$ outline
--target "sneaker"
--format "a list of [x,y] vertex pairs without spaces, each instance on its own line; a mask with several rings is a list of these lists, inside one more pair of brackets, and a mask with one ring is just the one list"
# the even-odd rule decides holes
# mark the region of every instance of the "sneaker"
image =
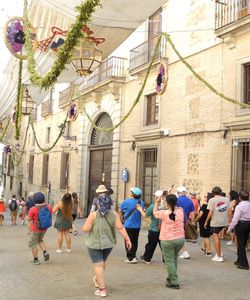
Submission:
[[44,261],[48,261],[50,257],[49,253],[47,252],[48,251],[44,252]]
[[150,261],[146,261],[143,256],[140,256],[140,260],[145,263],[147,264],[151,264],[151,262]]
[[208,256],[212,256],[212,252],[207,252],[203,255]]
[[227,242],[226,245],[229,246],[233,246],[234,244],[235,243],[231,240]]
[[97,279],[96,281],[96,276],[94,276],[93,279],[94,284],[96,288],[98,288]]
[[97,296],[104,297],[108,296],[107,295],[106,293],[106,289],[99,289],[97,290],[96,290],[94,294]]
[[75,236],[79,233],[78,232],[76,229],[73,233],[74,237]]
[[58,253],[62,253],[62,249],[57,249],[56,252]]
[[189,259],[190,257],[189,253],[186,251],[184,251],[183,254],[182,254],[178,257],[184,259]]
[[205,256],[206,254],[206,250],[202,248],[200,248],[200,252],[204,254]]
[[136,264],[138,262],[136,258],[131,259],[133,260],[126,259],[128,260],[125,260],[125,263]]
[[65,249],[65,252],[71,253],[71,249]]
[[179,289],[179,284],[177,284],[175,285],[170,282],[167,282],[166,285],[166,287],[175,289]]
[[34,259],[30,262],[34,265],[40,265],[40,262],[37,258],[36,260]]
[[212,261],[219,262],[224,262],[224,261],[223,257],[218,257],[217,254],[212,258]]

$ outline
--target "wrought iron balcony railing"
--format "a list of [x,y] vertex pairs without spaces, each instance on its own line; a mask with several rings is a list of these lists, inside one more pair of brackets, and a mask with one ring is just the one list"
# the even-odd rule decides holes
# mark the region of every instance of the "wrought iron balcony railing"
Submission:
[[218,0],[220,1],[216,1],[215,16],[215,29],[219,29],[236,21],[248,15],[250,15],[250,0]]
[[[128,69],[133,70],[137,68],[150,62],[154,52],[155,47],[159,38],[160,34],[156,34],[152,39],[146,41],[130,51],[130,65]],[[163,37],[161,40],[160,46],[156,54],[156,59],[158,59],[162,57],[166,57],[166,41]]]
[[99,67],[95,69],[95,70],[90,76],[84,83],[81,87],[81,89],[86,89],[97,84],[102,82],[109,78],[125,78],[126,74],[127,63],[127,59],[118,57],[110,57],[102,62]]

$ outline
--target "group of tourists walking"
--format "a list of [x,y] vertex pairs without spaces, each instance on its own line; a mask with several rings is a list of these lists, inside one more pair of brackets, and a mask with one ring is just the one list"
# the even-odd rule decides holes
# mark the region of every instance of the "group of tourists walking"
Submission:
[[[231,236],[227,246],[236,245],[237,249],[237,258],[234,263],[237,268],[243,270],[248,270],[249,266],[246,251],[250,230],[250,210],[249,193],[243,189],[239,194],[235,191],[230,191],[228,199],[223,193],[220,187],[214,187],[211,192],[207,193],[202,201],[198,200],[196,192],[189,193],[189,198],[185,187],[181,186],[176,189],[175,194],[172,190],[166,191],[160,190],[156,191],[151,203],[146,209],[142,196],[142,190],[138,187],[130,188],[130,196],[120,203],[119,213],[112,209],[113,202],[105,185],[99,185],[96,191],[97,196],[93,200],[91,211],[82,228],[83,232],[87,233],[85,244],[94,270],[93,284],[96,288],[95,295],[102,297],[107,296],[106,282],[104,276],[108,258],[117,241],[116,230],[123,236],[126,256],[125,263],[134,264],[141,262],[150,265],[158,243],[161,249],[162,260],[165,265],[167,274],[166,281],[166,287],[174,289],[180,288],[177,270],[178,258],[187,259],[191,257],[188,251],[189,243],[197,245],[197,235],[189,238],[189,228],[197,228],[202,240],[200,251],[206,256],[211,256],[213,262],[222,263],[224,259],[221,244],[222,230]],[[57,240],[57,253],[63,253],[62,245],[65,238],[66,246],[65,252],[70,253],[72,249],[71,234],[77,235],[78,231],[74,223],[77,214],[81,214],[79,202],[76,193],[65,193],[62,198],[53,208],[45,202],[45,195],[38,192],[29,194],[28,200],[23,205],[21,201],[16,199],[15,195],[8,201],[11,217],[11,226],[16,224],[15,216],[17,215],[18,207],[23,206],[27,219],[29,231],[29,240],[28,244],[31,249],[33,258],[32,263],[36,265],[41,264],[38,255],[38,245],[41,249],[45,263],[50,259],[44,240],[47,229],[52,225],[52,214],[56,214],[54,226],[58,231]],[[138,257],[137,252],[142,219],[147,217],[151,220],[148,230],[148,239],[143,254]],[[0,203],[0,226],[3,220],[3,207],[1,198]],[[210,235],[213,239],[213,251],[210,240]]]

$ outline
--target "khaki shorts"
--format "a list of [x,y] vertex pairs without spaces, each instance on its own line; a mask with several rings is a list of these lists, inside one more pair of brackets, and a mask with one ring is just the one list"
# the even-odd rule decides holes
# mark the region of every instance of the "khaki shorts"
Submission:
[[10,216],[12,217],[16,217],[18,213],[17,209],[16,211],[10,211]]
[[39,242],[43,241],[43,239],[45,235],[46,231],[42,231],[44,232],[31,232],[29,236],[28,246],[31,248],[36,248],[39,243]]

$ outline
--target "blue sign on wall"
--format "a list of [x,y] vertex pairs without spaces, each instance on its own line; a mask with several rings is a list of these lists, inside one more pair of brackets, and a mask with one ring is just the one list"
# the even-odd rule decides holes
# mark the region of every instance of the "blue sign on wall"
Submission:
[[122,170],[121,179],[125,182],[127,182],[129,178],[128,169],[126,168]]

